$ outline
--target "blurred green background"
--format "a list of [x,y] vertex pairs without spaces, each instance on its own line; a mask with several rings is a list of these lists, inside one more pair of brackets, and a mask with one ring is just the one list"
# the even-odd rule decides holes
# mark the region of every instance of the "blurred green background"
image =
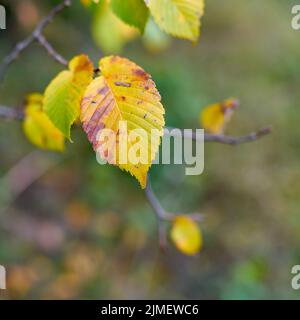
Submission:
[[[199,127],[199,113],[204,106],[232,96],[240,98],[241,105],[228,128],[228,135],[242,135],[270,124],[274,127],[272,135],[254,143],[234,147],[216,144],[205,144],[205,172],[200,176],[185,176],[182,166],[154,166],[151,170],[153,187],[164,207],[171,212],[189,213],[198,211],[206,215],[201,227],[204,235],[204,247],[199,255],[191,258],[183,255],[170,245],[166,253],[159,250],[155,217],[142,191],[134,179],[113,166],[98,166],[94,153],[85,136],[78,127],[73,131],[74,144],[68,144],[66,152],[62,155],[36,150],[24,137],[20,122],[0,121],[0,263],[8,269],[8,290],[0,293],[2,299],[54,298],[61,299],[141,298],[250,299],[299,299],[300,293],[291,288],[291,266],[300,263],[300,113],[299,109],[300,91],[300,32],[291,28],[291,9],[295,1],[267,0],[208,0],[199,43],[194,45],[187,41],[174,39],[165,51],[145,49],[140,37],[126,45],[121,54],[136,62],[152,75],[163,98],[168,126],[187,128]],[[27,92],[43,91],[49,82],[62,68],[48,57],[46,51],[34,44],[9,68],[5,79],[0,88],[0,105],[19,106]],[[89,54],[96,64],[103,53],[96,45],[91,32],[93,10],[83,7],[78,0],[73,7],[65,11],[47,28],[46,35],[56,49],[68,58],[82,52]],[[14,44],[31,32],[37,21],[59,1],[14,0],[0,2],[6,6],[8,13],[7,31],[0,31],[0,59],[9,52]]]

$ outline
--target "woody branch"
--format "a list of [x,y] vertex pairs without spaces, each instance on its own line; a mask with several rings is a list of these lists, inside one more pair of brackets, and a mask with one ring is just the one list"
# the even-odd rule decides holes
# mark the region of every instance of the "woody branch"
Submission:
[[13,49],[4,59],[0,67],[0,80],[3,79],[5,73],[7,68],[18,58],[20,54],[34,42],[36,41],[46,49],[49,54],[53,59],[61,64],[66,65],[67,61],[58,53],[55,50],[52,46],[46,39],[43,35],[44,29],[52,22],[56,15],[72,4],[72,0],[63,0],[60,4],[53,8],[47,16],[41,20],[37,26],[29,36],[23,40],[17,43]]
[[[69,62],[57,52],[43,34],[44,29],[52,22],[56,15],[72,4],[72,0],[63,0],[60,4],[53,8],[47,16],[43,18],[34,30],[28,37],[16,44],[14,48],[4,59],[0,66],[0,80],[2,80],[7,69],[20,55],[23,51],[36,41],[48,52],[49,56],[57,62],[65,66]],[[156,215],[158,223],[158,229],[161,248],[166,246],[166,234],[163,223],[165,221],[171,221],[175,219],[177,215],[167,212],[162,206],[151,188],[150,175],[148,175],[147,185],[145,190],[145,194]],[[209,142],[214,142],[231,145],[236,145],[254,141],[270,133],[272,128],[267,127],[246,135],[237,137],[205,133],[204,137],[204,141]],[[6,106],[0,105],[0,118],[7,120],[24,120],[24,112],[19,109]],[[200,221],[204,218],[200,213],[187,215],[195,221]],[[193,140],[197,140],[197,136],[193,133],[191,133],[189,138]],[[97,68],[94,72],[98,72]]]

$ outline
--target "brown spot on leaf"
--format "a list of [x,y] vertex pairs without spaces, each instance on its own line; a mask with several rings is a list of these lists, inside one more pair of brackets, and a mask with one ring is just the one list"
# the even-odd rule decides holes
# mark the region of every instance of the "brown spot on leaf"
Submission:
[[108,158],[108,150],[107,148],[104,152],[104,157],[107,158]]
[[149,78],[149,76],[144,70],[140,69],[134,69],[133,72],[134,75],[139,76],[142,78],[144,78],[146,80],[150,79]]
[[116,56],[112,56],[111,59],[112,64],[113,63],[117,61],[118,59],[118,57]]
[[110,87],[106,86],[104,87],[99,90],[98,91],[97,93],[101,95],[105,95],[109,90],[109,88]]
[[131,87],[131,83],[125,82],[123,82],[117,81],[113,83],[117,86],[127,87]]

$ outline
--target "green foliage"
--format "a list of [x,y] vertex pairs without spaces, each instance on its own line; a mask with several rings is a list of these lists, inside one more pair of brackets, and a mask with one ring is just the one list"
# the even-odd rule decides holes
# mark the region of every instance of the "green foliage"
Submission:
[[142,40],[145,47],[152,53],[158,53],[162,52],[170,46],[171,42],[171,37],[160,29],[157,25],[153,20],[154,19],[150,18],[146,26],[143,36]]
[[116,15],[126,23],[139,29],[141,33],[143,33],[149,16],[149,10],[146,6],[144,0],[111,0],[110,4],[113,11]]
[[93,66],[88,57],[83,54],[72,59],[69,64],[69,70],[61,71],[50,83],[45,92],[43,109],[55,126],[69,139],[71,139],[70,129],[72,125],[79,116],[81,98],[86,87],[92,81],[93,75]]
[[96,8],[94,14],[92,24],[92,34],[95,42],[98,47],[106,54],[119,53],[122,49],[125,44],[130,41],[136,38],[138,34],[138,30],[137,29],[126,24],[120,19],[112,12],[111,8],[105,0],[99,4]]
[[158,25],[165,31],[170,34],[174,36],[191,40],[195,42],[199,36],[200,19],[204,13],[204,0],[148,0],[150,11]]
[[[93,3],[89,0],[82,2],[91,7],[94,14],[92,26],[93,37],[96,43],[106,54],[119,53],[125,44],[133,39],[139,34],[135,32],[137,28],[142,34],[147,33],[143,42],[151,52],[158,52],[168,47],[170,41],[166,34],[196,42],[200,33],[200,20],[204,13],[204,0],[120,0],[104,0]],[[154,18],[156,24],[154,25],[151,18]]]

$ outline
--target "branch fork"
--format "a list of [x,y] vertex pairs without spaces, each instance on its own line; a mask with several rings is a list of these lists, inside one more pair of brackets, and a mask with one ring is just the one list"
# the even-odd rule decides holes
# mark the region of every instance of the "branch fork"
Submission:
[[[0,80],[2,80],[7,69],[19,56],[22,52],[34,42],[38,42],[48,53],[51,58],[62,65],[66,66],[69,62],[57,52],[43,34],[44,30],[54,19],[56,15],[57,15],[72,4],[72,0],[63,0],[60,4],[53,8],[47,16],[43,18],[34,30],[28,37],[16,44],[14,48],[4,59],[0,67]],[[165,248],[167,243],[166,232],[164,222],[172,222],[179,215],[167,212],[162,206],[160,202],[152,190],[150,180],[150,176],[148,173],[147,186],[146,184],[145,194],[156,215],[158,223],[159,240],[161,248]],[[237,137],[205,133],[204,137],[204,141],[209,142],[215,142],[230,145],[236,145],[249,142],[252,142],[263,137],[271,132],[271,127],[267,127],[254,132],[253,132],[244,136]],[[0,105],[0,118],[10,120],[24,120],[24,112],[18,109]],[[203,221],[203,215],[198,213],[186,215],[197,222]],[[197,134],[193,133],[188,137],[184,136],[193,140],[197,140]],[[96,74],[99,70],[97,68],[95,72]]]

